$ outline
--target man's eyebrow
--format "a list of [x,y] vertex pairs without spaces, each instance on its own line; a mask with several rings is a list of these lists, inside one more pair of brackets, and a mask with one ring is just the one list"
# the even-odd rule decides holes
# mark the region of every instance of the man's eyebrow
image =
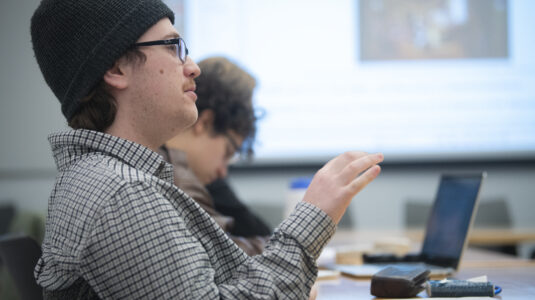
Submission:
[[179,34],[174,32],[175,33],[170,33],[164,36],[163,39],[169,39],[180,38],[180,35]]

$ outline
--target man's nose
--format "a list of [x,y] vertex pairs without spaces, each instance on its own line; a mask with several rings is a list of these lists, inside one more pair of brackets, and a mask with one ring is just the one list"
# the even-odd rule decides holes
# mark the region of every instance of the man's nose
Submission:
[[201,71],[198,65],[191,59],[190,60],[189,55],[186,59],[183,70],[184,70],[185,76],[189,77],[194,79],[194,78],[198,77],[201,73]]

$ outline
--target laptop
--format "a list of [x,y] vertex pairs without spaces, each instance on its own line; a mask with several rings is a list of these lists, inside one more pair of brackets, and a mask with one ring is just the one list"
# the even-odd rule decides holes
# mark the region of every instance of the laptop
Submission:
[[449,276],[457,270],[467,243],[467,237],[476,213],[480,189],[486,174],[486,172],[474,174],[442,175],[436,197],[428,219],[424,241],[420,253],[397,257],[393,255],[370,255],[364,258],[365,263],[361,265],[333,265],[329,266],[345,274],[357,277],[370,277],[385,267],[394,265],[402,267],[424,267],[430,270],[431,277]]

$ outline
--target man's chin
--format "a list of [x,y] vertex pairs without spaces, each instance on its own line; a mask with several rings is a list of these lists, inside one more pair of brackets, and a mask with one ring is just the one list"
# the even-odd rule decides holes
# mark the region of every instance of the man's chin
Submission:
[[188,114],[186,114],[184,115],[184,119],[187,119],[187,122],[185,122],[185,126],[186,125],[184,129],[187,128],[191,127],[194,123],[195,124],[198,119],[198,112],[196,106],[194,110],[194,111]]

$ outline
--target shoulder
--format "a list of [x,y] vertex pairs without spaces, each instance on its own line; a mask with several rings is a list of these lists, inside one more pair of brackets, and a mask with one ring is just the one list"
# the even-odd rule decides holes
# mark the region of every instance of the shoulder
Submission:
[[64,171],[59,174],[51,198],[51,203],[56,208],[63,208],[59,211],[76,211],[85,214],[85,217],[94,215],[104,206],[117,204],[117,202],[128,201],[137,194],[137,198],[145,191],[151,193],[156,193],[153,186],[155,180],[150,174],[146,174],[112,157],[98,154],[89,154],[72,165]]
[[62,236],[66,239],[65,244],[71,244],[76,248],[82,245],[77,240],[86,238],[100,223],[112,220],[119,223],[129,218],[138,217],[137,213],[147,210],[146,206],[159,206],[168,211],[172,211],[173,207],[170,203],[160,192],[157,187],[156,178],[150,178],[150,174],[145,174],[131,167],[112,157],[96,154],[92,154],[84,157],[59,174],[49,201],[49,214],[47,224],[47,231],[54,236],[58,237]]
[[117,171],[124,168],[118,161],[108,156],[96,154],[89,154],[72,165],[67,169],[59,174],[59,176],[56,187],[66,192],[75,193],[79,196],[88,196],[93,194],[97,194],[102,197],[103,196],[114,194],[120,189],[124,187],[127,182],[124,177]]

